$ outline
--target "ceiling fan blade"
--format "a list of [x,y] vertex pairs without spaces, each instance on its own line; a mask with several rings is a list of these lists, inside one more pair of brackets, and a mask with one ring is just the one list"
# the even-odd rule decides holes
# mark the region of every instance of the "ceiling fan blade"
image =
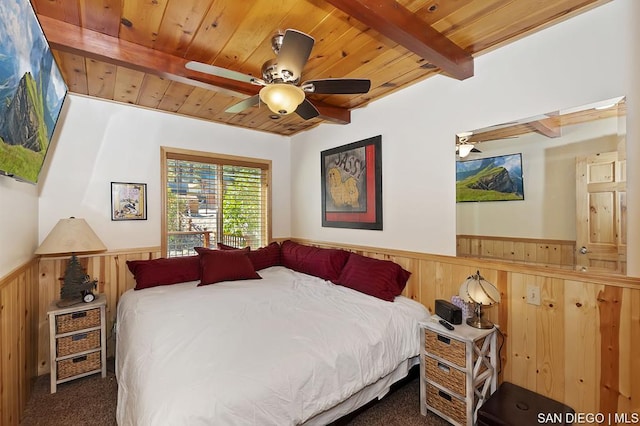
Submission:
[[323,79],[306,81],[302,85],[303,90],[307,90],[309,84],[313,86],[308,91],[312,93],[323,94],[358,94],[367,93],[370,89],[371,85],[371,81],[367,79],[358,79],[337,78],[333,79]]
[[296,30],[291,29],[287,29],[283,37],[281,46],[278,53],[277,60],[277,67],[280,75],[288,75],[290,72],[294,80],[299,79],[303,69],[309,57],[315,41],[311,36]]
[[320,114],[316,107],[308,100],[306,98],[298,107],[295,111],[300,117],[306,120],[319,116]]
[[238,113],[243,111],[248,108],[249,108],[258,104],[260,99],[258,93],[233,105],[226,109],[225,112],[230,113]]
[[257,80],[252,76],[217,66],[207,64],[194,61],[190,61],[185,64],[186,68],[191,70],[208,74],[224,78],[245,82],[249,83],[253,83]]

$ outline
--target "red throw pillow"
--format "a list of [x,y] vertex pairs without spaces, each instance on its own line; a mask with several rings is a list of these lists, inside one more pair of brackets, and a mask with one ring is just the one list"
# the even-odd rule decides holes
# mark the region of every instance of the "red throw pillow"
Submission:
[[338,279],[333,282],[335,283],[387,301],[393,301],[395,297],[401,294],[411,273],[405,270],[397,264],[391,261],[371,258],[354,253],[351,253],[347,262]]
[[254,267],[256,271],[273,266],[281,266],[281,250],[280,246],[277,242],[273,242],[264,247],[249,251],[247,255]]
[[185,257],[162,258],[147,260],[131,260],[126,262],[129,269],[134,276],[136,283],[135,290],[178,283],[198,280],[200,277],[200,263],[199,256],[183,256]]
[[281,265],[281,253],[280,246],[277,242],[273,242],[266,246],[255,250],[251,250],[248,248],[240,249],[221,243],[216,243],[219,250],[248,250],[247,255],[253,264],[255,271],[260,270],[268,267]]
[[197,286],[202,286],[212,284],[223,281],[230,281],[252,279],[261,279],[261,277],[256,273],[252,263],[247,256],[247,250],[215,250],[196,248],[200,257],[201,281]]
[[342,270],[349,257],[349,252],[344,250],[320,248],[300,244],[287,240],[282,243],[281,250],[281,257],[282,265],[291,269],[327,280],[335,280],[339,277]]
[[[229,246],[227,246],[221,243],[218,243],[218,249],[214,249],[203,247],[194,247],[194,250],[199,254],[210,252],[227,251],[239,251],[246,254],[250,251],[250,247],[241,248],[236,248]],[[220,248],[221,245],[225,247],[226,248]]]
[[223,243],[218,242],[217,244],[217,248],[221,250],[235,250],[240,249]]

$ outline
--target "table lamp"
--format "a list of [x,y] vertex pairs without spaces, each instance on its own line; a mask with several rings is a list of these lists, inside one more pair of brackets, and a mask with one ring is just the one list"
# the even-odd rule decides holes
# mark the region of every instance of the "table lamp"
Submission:
[[490,329],[495,325],[483,317],[482,306],[490,306],[500,302],[500,294],[498,290],[494,285],[487,281],[480,275],[479,270],[477,273],[468,277],[462,284],[460,288],[459,295],[464,301],[473,304],[473,315],[466,321],[469,326],[482,329]]
[[106,247],[84,219],[71,217],[67,219],[61,219],[54,227],[34,253],[38,255],[71,254],[64,276],[61,288],[60,299],[57,303],[58,307],[65,307],[84,302],[92,301],[94,297],[92,290],[96,287],[97,281],[91,281],[89,277],[85,272],[79,262],[75,254],[105,251]]

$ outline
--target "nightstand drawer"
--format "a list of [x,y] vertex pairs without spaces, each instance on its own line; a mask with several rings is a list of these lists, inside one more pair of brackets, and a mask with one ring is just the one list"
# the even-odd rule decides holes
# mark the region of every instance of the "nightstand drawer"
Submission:
[[430,407],[449,417],[458,423],[463,425],[467,424],[467,406],[465,401],[457,398],[453,395],[439,389],[431,384],[426,384],[426,404]]
[[426,352],[464,368],[466,365],[466,344],[462,341],[451,338],[445,335],[440,334],[428,329],[425,329],[425,348]]
[[101,350],[84,355],[57,361],[57,375],[59,380],[96,370],[100,370],[102,366],[101,363]]
[[79,333],[65,337],[57,338],[56,342],[57,348],[57,356],[61,357],[72,354],[100,348],[101,342],[100,330],[92,330],[94,331]]
[[426,379],[450,390],[461,396],[466,395],[466,373],[426,355],[425,354],[424,358]]
[[85,310],[56,316],[56,334],[60,334],[89,328],[93,327],[97,327],[101,325],[100,308]]

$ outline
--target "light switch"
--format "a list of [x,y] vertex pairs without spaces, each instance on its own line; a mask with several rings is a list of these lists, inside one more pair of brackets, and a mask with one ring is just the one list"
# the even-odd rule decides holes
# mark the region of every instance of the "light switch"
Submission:
[[540,292],[540,288],[538,287],[540,286],[528,284],[530,285],[527,285],[526,296],[527,303],[539,306],[541,303]]

